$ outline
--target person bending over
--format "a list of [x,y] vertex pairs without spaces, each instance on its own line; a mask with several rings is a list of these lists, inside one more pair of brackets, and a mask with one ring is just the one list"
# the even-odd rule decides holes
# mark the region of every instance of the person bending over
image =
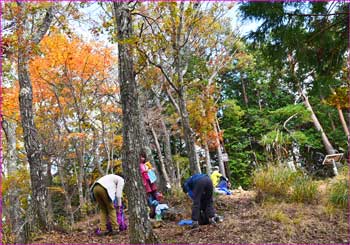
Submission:
[[218,215],[215,212],[213,204],[213,184],[209,176],[205,174],[195,174],[187,179],[182,186],[184,192],[188,194],[193,201],[192,210],[192,222],[193,220],[192,228],[196,228],[200,225],[211,224],[216,224],[220,220]]
[[[97,202],[100,209],[100,226],[98,235],[112,235],[117,234],[117,223],[116,210],[113,202],[116,201],[117,205],[117,209],[118,211],[122,204],[122,194],[124,186],[124,179],[120,176],[113,174],[109,174],[100,178],[95,182],[91,188],[92,193],[94,198]],[[108,218],[111,225],[111,229],[108,229],[107,224],[108,224],[107,220]]]

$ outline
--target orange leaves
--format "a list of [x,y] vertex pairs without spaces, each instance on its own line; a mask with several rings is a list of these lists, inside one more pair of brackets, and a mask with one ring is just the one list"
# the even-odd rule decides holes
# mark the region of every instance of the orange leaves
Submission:
[[216,132],[212,131],[208,133],[208,139],[207,137],[208,141],[207,142],[210,150],[212,150],[216,149],[219,145],[219,141],[217,140],[218,134]]
[[6,88],[2,88],[3,98],[3,105],[2,103],[3,109],[3,114],[14,119],[17,119],[19,116],[19,102],[18,98],[19,94],[19,86],[17,81],[12,87]]
[[[40,104],[40,111],[44,115],[46,110],[50,115],[59,113],[67,118],[79,114],[84,113],[89,110],[93,110],[92,106],[96,104],[94,101],[98,99],[97,96],[107,96],[119,93],[119,87],[105,83],[110,77],[111,66],[116,62],[111,49],[94,42],[87,43],[75,37],[69,38],[62,34],[55,33],[50,36],[46,36],[40,44],[40,55],[34,56],[30,63],[30,73],[33,85],[33,98],[35,103]],[[120,113],[120,109],[109,107],[106,111]]]
[[67,139],[83,139],[87,136],[86,135],[85,133],[70,133],[69,135],[68,133]]
[[211,149],[216,147],[217,138],[218,136],[215,132],[214,126],[217,115],[218,108],[215,101],[215,94],[217,91],[216,85],[209,85],[202,81],[199,80],[192,86],[196,88],[193,92],[194,98],[188,102],[188,106],[187,106],[190,116],[191,127],[196,133],[198,137],[197,140],[199,144],[200,144],[206,141]]
[[104,83],[100,86],[99,87],[99,91],[101,95],[115,95],[120,93],[120,88],[114,85]]
[[111,50],[96,43],[85,43],[77,38],[68,39],[67,37],[61,34],[53,34],[55,35],[45,37],[41,43],[40,48],[42,55],[36,57],[31,61],[30,66],[31,75],[34,81],[40,82],[44,82],[55,85],[69,83],[74,84],[81,83],[92,78],[101,80],[108,77],[108,70],[115,60],[112,55]]
[[119,107],[114,106],[116,105],[102,105],[103,110],[106,114],[106,112],[109,113],[116,113],[120,115],[122,115],[122,109]]
[[216,118],[217,108],[214,104],[212,99],[211,98],[207,98],[207,100],[205,100],[199,96],[196,99],[188,103],[188,110],[190,114],[192,128],[199,134],[201,139],[203,140],[207,138],[209,133],[214,130],[213,129],[213,125],[214,123]]

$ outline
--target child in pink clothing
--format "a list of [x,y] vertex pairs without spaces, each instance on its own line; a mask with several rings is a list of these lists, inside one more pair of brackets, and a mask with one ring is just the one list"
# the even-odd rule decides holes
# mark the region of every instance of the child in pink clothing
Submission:
[[146,192],[147,194],[147,198],[148,204],[151,210],[150,213],[150,218],[154,218],[155,216],[155,205],[152,205],[152,200],[156,200],[157,187],[155,183],[151,183],[151,182],[148,175],[148,170],[149,170],[146,164],[146,155],[143,151],[140,155],[140,168],[143,184],[145,187]]

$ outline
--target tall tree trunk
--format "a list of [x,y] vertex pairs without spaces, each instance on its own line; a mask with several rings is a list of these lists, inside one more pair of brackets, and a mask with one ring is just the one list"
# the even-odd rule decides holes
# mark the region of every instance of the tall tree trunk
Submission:
[[123,137],[122,164],[126,179],[127,184],[125,188],[128,199],[129,209],[129,226],[130,230],[129,234],[130,244],[158,243],[157,238],[153,232],[152,226],[148,217],[146,198],[143,185],[141,182],[141,176],[139,168],[139,158],[141,151],[140,146],[143,146],[142,137],[140,108],[138,98],[137,85],[135,80],[135,76],[133,68],[133,56],[132,43],[125,41],[133,37],[132,22],[131,12],[126,2],[113,2],[113,7],[117,30],[118,44],[118,55],[119,77],[121,92],[121,99],[123,115]]
[[39,141],[39,137],[34,123],[32,91],[32,85],[29,77],[28,68],[28,58],[20,51],[18,54],[18,76],[20,87],[20,92],[19,97],[21,120],[24,136],[24,142],[30,169],[31,182],[32,186],[33,200],[34,209],[37,214],[38,221],[40,229],[47,229],[47,190],[45,184],[46,183],[45,178],[42,159],[42,149]]
[[241,79],[242,87],[242,91],[244,102],[247,108],[248,108],[248,101],[249,103],[248,98],[246,91],[246,86],[245,81],[242,77]]
[[63,163],[64,162],[62,159],[58,158],[57,160],[58,168],[58,172],[61,182],[62,187],[64,191],[65,205],[65,209],[70,221],[70,224],[73,225],[74,223],[74,216],[72,207],[71,202],[71,198],[68,191],[68,187],[65,178],[66,174],[64,170]]
[[19,100],[20,113],[21,117],[21,122],[23,130],[24,145],[26,150],[27,158],[29,163],[31,180],[34,210],[39,228],[46,231],[48,227],[47,208],[47,193],[45,175],[42,158],[42,148],[40,144],[39,138],[34,121],[33,106],[33,92],[28,69],[29,54],[32,49],[32,45],[37,45],[46,33],[53,19],[53,8],[49,7],[41,24],[36,33],[33,34],[32,40],[26,40],[27,34],[25,29],[27,19],[25,17],[27,3],[17,2],[18,8],[17,32],[18,44],[18,78],[20,87]]
[[[348,85],[348,89],[347,93],[349,101],[349,105],[350,103],[350,81],[349,83],[350,79],[350,72],[348,72],[348,79],[349,77],[348,82],[349,82]],[[348,135],[347,140],[348,149],[347,149],[349,153],[350,151],[350,135]],[[350,123],[350,106],[348,109],[348,123]],[[350,69],[350,57],[348,57],[348,69]],[[350,157],[347,158],[347,163],[350,164]],[[349,13],[350,11],[350,2],[349,4]],[[349,14],[349,23],[350,21],[350,12]],[[350,53],[350,46],[348,49]],[[349,34],[350,36],[350,31]]]
[[195,134],[190,126],[189,117],[188,112],[186,106],[186,102],[184,98],[183,97],[184,92],[180,92],[179,95],[179,108],[181,113],[182,125],[184,132],[184,136],[186,144],[187,153],[189,157],[191,174],[201,173],[201,171],[199,165],[198,156],[196,151],[194,138]]
[[259,90],[257,90],[257,98],[258,100],[259,110],[262,111],[262,105],[261,101],[260,94]]
[[184,88],[181,88],[180,91],[177,91],[178,97],[178,103],[176,103],[169,90],[167,90],[167,95],[171,102],[174,106],[181,118],[182,126],[183,129],[186,146],[187,153],[189,158],[191,174],[200,173],[200,169],[199,164],[197,153],[195,148],[194,133],[191,127],[190,127],[188,111],[187,112],[186,102],[184,96]]
[[346,133],[347,139],[350,136],[348,127],[343,114],[342,110],[339,103],[338,105],[337,103],[337,108],[340,120],[344,130],[345,135]]
[[163,145],[165,160],[165,164],[167,171],[169,175],[171,186],[176,186],[180,187],[181,184],[176,180],[178,179],[177,177],[176,166],[175,168],[174,163],[171,152],[171,147],[169,131],[167,130],[166,125],[163,118],[161,118],[160,125],[161,123],[161,127],[163,138],[162,136]]
[[211,171],[212,169],[210,156],[209,147],[207,141],[205,141],[204,146],[205,154],[206,170],[207,174],[210,175],[212,171]]
[[83,189],[84,173],[84,146],[80,144],[85,144],[80,141],[79,143],[77,140],[74,140],[74,143],[75,151],[79,165],[79,169],[77,175],[78,194],[79,196],[79,204],[82,216],[83,216],[84,218],[85,214],[82,208],[85,204],[84,193]]
[[330,112],[327,112],[327,115],[330,120],[331,126],[333,131],[337,130],[336,129],[336,127],[333,119]]
[[[163,186],[165,187],[170,186],[171,186],[168,174],[165,168],[165,166],[161,150],[157,135],[155,131],[153,126],[151,126],[151,130],[154,142],[155,143],[158,156],[159,162],[160,172],[161,172],[165,182]],[[166,191],[166,188],[163,188],[163,191]]]
[[218,157],[219,169],[221,174],[225,177],[227,177],[226,170],[225,172],[225,167],[223,159],[223,155],[221,147],[221,143],[219,139],[219,134],[220,130],[219,129],[219,125],[217,121],[214,123],[214,127],[216,136],[216,145],[217,145],[216,149]]
[[[50,190],[48,190],[48,195],[47,199],[48,205],[48,225],[50,226],[49,229],[51,230],[53,227],[53,222],[54,216],[52,202],[52,196]],[[52,178],[51,167],[51,163],[49,160],[47,163],[47,187],[50,187],[52,184]]]
[[[100,163],[99,162],[100,151],[99,150],[98,133],[96,129],[94,129],[93,132],[93,142],[92,151],[94,152],[93,156],[93,160],[92,161],[93,165],[98,171],[101,176],[103,176],[105,174],[102,168]],[[102,137],[104,137],[103,135],[102,133]]]
[[[142,116],[140,120],[141,128],[142,141],[143,143],[142,148],[145,149],[147,158],[151,163],[155,163],[155,161],[152,152],[149,136],[147,133],[146,129],[146,125]],[[156,173],[159,174],[157,168],[156,169]],[[141,115],[141,110],[140,112],[140,117]]]
[[184,136],[186,144],[187,153],[189,158],[191,174],[201,173],[201,171],[195,146],[195,134],[191,128],[189,120],[189,116],[186,105],[186,86],[184,83],[184,75],[186,72],[188,64],[188,55],[186,51],[188,47],[186,46],[181,47],[181,40],[182,34],[185,30],[183,29],[185,25],[184,22],[184,2],[180,2],[179,11],[179,21],[174,26],[177,32],[175,36],[173,42],[175,71],[177,78],[177,83],[181,86],[177,89],[179,108],[182,121],[182,125],[184,132]]
[[[26,236],[25,231],[23,226],[24,222],[24,218],[21,212],[20,202],[18,202],[19,190],[15,184],[9,187],[7,196],[10,204],[9,208],[9,212],[12,234],[14,234],[14,242],[17,244],[22,244],[26,243]],[[2,127],[5,133],[6,138],[7,142],[7,157],[6,161],[7,175],[8,177],[16,174],[17,166],[17,162],[18,158],[16,148],[16,128],[17,126],[15,122],[3,120],[2,123]]]
[[[174,166],[174,162],[172,158],[171,150],[170,137],[169,132],[164,121],[164,119],[161,114],[160,123],[160,129],[162,132],[163,137],[162,137],[165,160],[165,164],[167,172],[169,175],[171,186],[176,186],[180,187],[181,183],[177,180],[176,167]],[[155,96],[156,105],[159,111],[163,110],[162,109],[162,108],[159,101],[157,97]]]
[[335,151],[323,129],[317,117],[312,108],[311,104],[310,104],[307,96],[300,90],[299,91],[299,92],[303,99],[304,104],[306,107],[311,113],[311,117],[314,125],[317,130],[320,131],[323,144],[324,144],[327,154],[334,154],[335,152]]

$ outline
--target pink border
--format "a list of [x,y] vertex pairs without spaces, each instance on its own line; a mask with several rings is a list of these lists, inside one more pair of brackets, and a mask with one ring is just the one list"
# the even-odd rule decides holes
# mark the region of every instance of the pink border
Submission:
[[[215,0],[207,0],[205,1],[197,1],[200,2],[285,2],[282,0],[269,1],[259,0],[251,0],[247,1],[239,0],[223,0],[219,1]],[[2,165],[3,161],[2,146],[2,130],[0,130],[0,188],[2,185]],[[2,244],[3,231],[2,224],[2,189],[0,189],[0,219],[1,217],[0,224],[0,243]],[[2,107],[3,101],[2,92],[2,75],[0,77],[0,126],[3,120]],[[348,70],[348,80],[350,83],[350,27],[349,25],[348,38],[348,51],[349,53],[347,62]],[[16,2],[13,0],[0,0],[0,35],[2,28],[2,3],[11,2]],[[69,0],[19,0],[22,2],[64,2]],[[2,36],[1,34],[0,41],[0,60],[1,58],[0,67],[0,74],[2,74]],[[151,0],[141,0],[144,2],[175,2],[179,0],[165,0],[161,1],[155,0],[157,1]],[[348,174],[350,179],[350,154],[348,154],[348,167],[349,165]],[[350,195],[348,195],[348,209],[350,212]],[[328,1],[322,0],[313,0],[309,2],[326,2]],[[350,136],[348,139],[348,152],[350,152]],[[115,2],[112,0],[101,0],[98,2]],[[81,2],[96,2],[96,0],[86,0]],[[348,5],[349,17],[349,24],[350,22],[350,4]],[[289,0],[289,2],[303,2],[299,0]],[[350,3],[350,0],[344,0],[344,2]],[[350,218],[348,215],[348,222],[350,225]],[[350,226],[349,224],[348,232],[350,235]],[[349,105],[350,103],[350,91],[349,94]],[[188,2],[192,0],[190,0],[182,0]],[[40,244],[31,244],[34,245],[42,245]],[[82,245],[80,244],[71,244],[74,245]],[[350,116],[350,108],[348,111]],[[271,245],[278,245],[276,244],[268,244]],[[127,0],[121,0],[126,2]]]
[[[2,45],[2,35],[1,35],[0,40],[0,60],[1,58],[0,66],[0,75],[1,73],[0,80],[0,126],[1,126],[3,119],[3,115],[2,106],[3,102],[2,91],[2,58],[3,54]],[[0,187],[2,187],[2,169],[3,157],[2,150],[3,152],[2,145],[2,129],[1,127],[0,134]],[[0,188],[0,235],[0,242],[2,242],[3,233],[2,220],[2,188]],[[0,3],[0,35],[1,33],[2,27],[2,3]]]

